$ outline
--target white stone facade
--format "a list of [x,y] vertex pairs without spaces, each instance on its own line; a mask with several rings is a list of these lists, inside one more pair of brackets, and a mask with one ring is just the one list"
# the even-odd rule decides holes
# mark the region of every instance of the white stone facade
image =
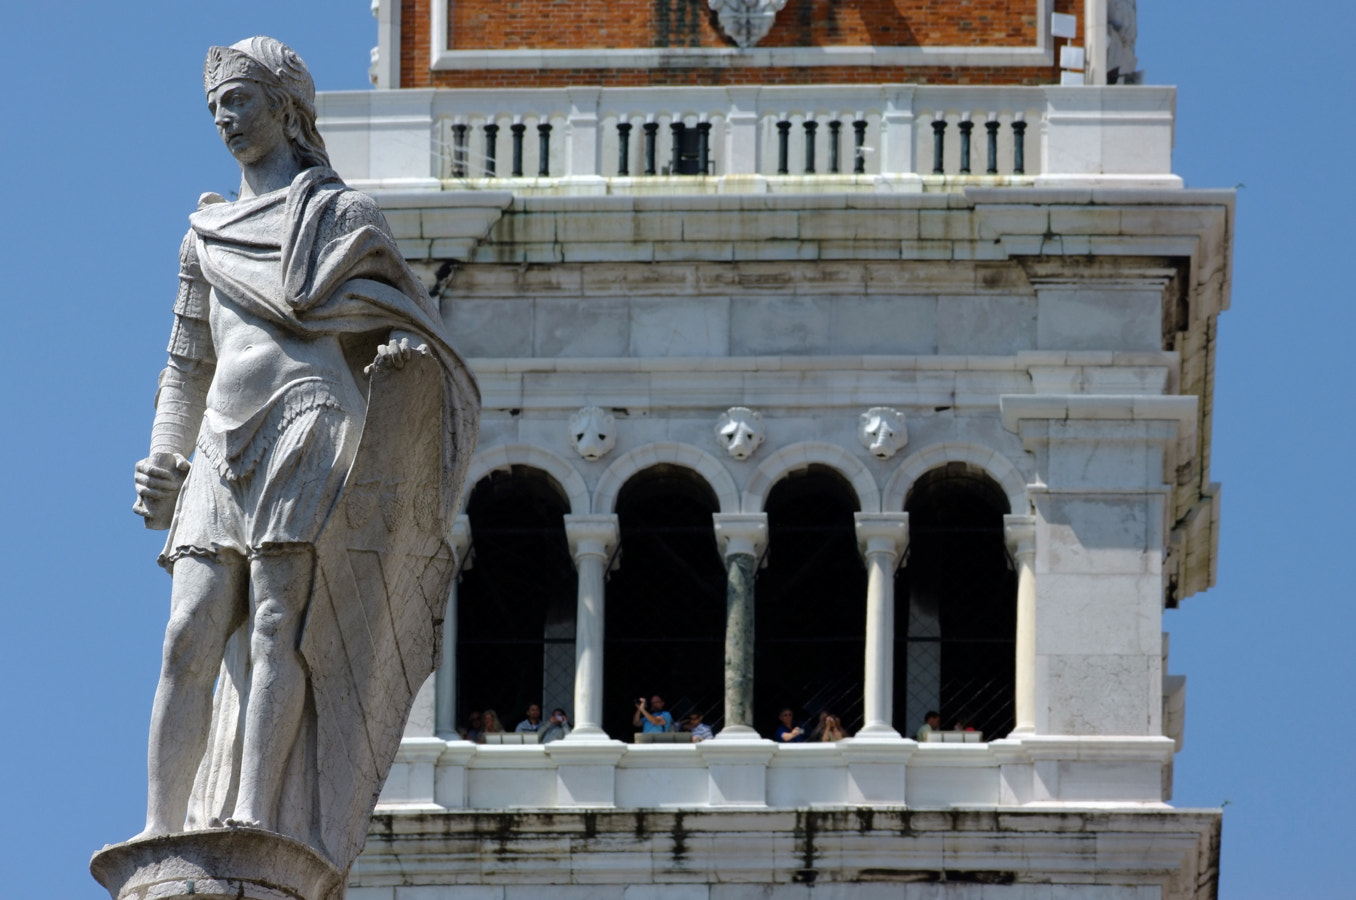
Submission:
[[[566,527],[579,574],[573,735],[550,745],[472,745],[451,731],[456,626],[436,686],[422,692],[349,895],[354,900],[528,897],[551,883],[551,896],[723,900],[754,897],[935,898],[1213,898],[1219,815],[1170,809],[1171,759],[1182,737],[1183,684],[1167,672],[1164,609],[1213,584],[1220,489],[1208,479],[1215,321],[1229,297],[1233,192],[1178,190],[1166,167],[1146,182],[1141,161],[1098,171],[1113,188],[1080,177],[1001,188],[977,178],[914,183],[913,191],[824,181],[813,192],[698,194],[703,178],[688,179],[683,194],[644,195],[594,172],[603,190],[581,196],[575,174],[508,190],[444,190],[422,158],[393,162],[371,118],[370,155],[350,173],[377,195],[406,255],[440,296],[446,325],[480,379],[485,411],[470,482],[520,466],[546,473],[568,504]],[[701,745],[621,744],[599,728],[608,569],[627,562],[615,528],[618,496],[631,477],[661,463],[689,472],[708,487],[722,516],[763,522],[768,493],[787,476],[813,466],[837,473],[856,497],[858,540],[869,573],[863,730],[845,742],[779,745],[738,729]],[[895,730],[903,702],[892,697],[893,572],[909,552],[907,497],[921,478],[952,464],[983,475],[1006,498],[1005,534],[1016,586],[1014,732],[973,744],[917,743]],[[1101,88],[1050,94],[1042,172],[1081,172],[1082,163],[1058,164],[1059,110],[1086,106]],[[762,430],[737,453],[712,437],[736,412]],[[446,92],[410,92],[410,123],[429,129]],[[589,422],[611,421],[586,454],[571,423],[592,407]],[[338,148],[358,146],[359,119],[336,124]],[[883,445],[863,429],[869,413],[893,432]],[[1102,157],[1128,152],[1092,127]],[[751,531],[743,553],[778,552]],[[321,100],[325,111],[358,102],[342,95]],[[477,538],[463,516],[459,554]]]

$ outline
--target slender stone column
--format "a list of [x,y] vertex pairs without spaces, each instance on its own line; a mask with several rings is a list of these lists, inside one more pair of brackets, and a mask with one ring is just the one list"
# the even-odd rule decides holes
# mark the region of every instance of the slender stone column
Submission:
[[867,593],[864,697],[864,726],[858,733],[859,737],[900,738],[893,726],[893,703],[895,620],[894,577],[908,543],[908,513],[857,513],[854,517],[856,533],[868,574]]
[[1035,733],[1036,590],[1034,565],[1036,524],[1034,516],[1006,515],[1004,519],[1005,540],[1018,574],[1016,639],[1015,644],[1015,733]]
[[753,726],[754,624],[754,582],[757,568],[767,544],[767,514],[715,513],[713,519],[717,541],[727,570],[727,607],[725,645],[725,711],[722,738],[758,738]]
[[567,539],[578,573],[578,601],[576,623],[576,669],[574,703],[574,728],[567,740],[606,740],[607,736],[601,727],[603,680],[603,661],[605,594],[605,577],[619,540],[619,525],[617,515],[566,515],[564,519]]
[[466,515],[458,515],[453,524],[448,539],[456,558],[457,572],[450,585],[447,607],[442,629],[442,654],[440,666],[435,673],[435,734],[445,739],[456,737],[456,667],[458,600],[457,595],[461,572],[470,566],[470,551],[471,539],[469,519]]

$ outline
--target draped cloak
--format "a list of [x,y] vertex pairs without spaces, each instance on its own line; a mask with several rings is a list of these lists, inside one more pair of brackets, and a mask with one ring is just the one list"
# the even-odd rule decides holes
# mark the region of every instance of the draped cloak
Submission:
[[[189,219],[203,278],[248,314],[304,338],[336,335],[357,378],[393,329],[413,333],[427,346],[427,353],[414,352],[403,368],[372,365],[362,434],[345,482],[316,540],[314,575],[299,646],[307,677],[305,711],[297,740],[279,766],[285,766],[277,829],[314,847],[345,873],[361,850],[372,810],[397,750],[414,695],[439,663],[442,621],[456,562],[446,539],[478,432],[479,392],[472,374],[447,341],[435,303],[402,258],[374,201],[347,188],[334,171],[320,167],[302,171],[287,189],[235,202],[204,205]],[[246,623],[229,641],[216,691],[210,738],[193,789],[187,825],[202,828],[231,815],[238,789],[243,721],[249,687],[249,627]]]

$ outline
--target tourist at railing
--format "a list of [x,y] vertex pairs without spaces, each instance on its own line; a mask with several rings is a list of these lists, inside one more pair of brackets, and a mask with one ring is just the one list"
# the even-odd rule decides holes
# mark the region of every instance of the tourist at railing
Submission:
[[466,727],[461,732],[463,738],[468,741],[475,743],[484,743],[484,722],[482,713],[476,709],[468,715]]
[[550,719],[546,721],[538,732],[542,744],[549,743],[567,736],[572,729],[564,710],[560,708],[555,708],[552,713]]
[[935,730],[940,729],[941,723],[940,714],[934,710],[929,710],[925,716],[924,722],[918,729],[915,735],[915,740],[920,743],[924,743],[928,741],[928,736]]
[[526,711],[526,718],[518,723],[514,730],[517,733],[539,733],[543,724],[541,716],[541,708],[539,704],[534,703],[529,705]]
[[[502,723],[494,709],[486,709],[483,714],[483,734],[502,734],[505,730]],[[485,742],[482,735],[481,743]]]
[[838,716],[832,714],[826,711],[821,711],[819,715],[819,722],[811,733],[810,740],[823,742],[843,740],[847,736]]
[[635,702],[635,712],[633,716],[633,726],[642,733],[667,732],[672,730],[673,722],[672,715],[664,709],[665,704],[663,698],[656,694],[650,698],[648,706],[644,697],[638,698]]
[[682,730],[691,733],[693,743],[711,739],[714,735],[711,727],[703,722],[703,714],[699,711],[693,711],[688,714]]
[[804,742],[806,738],[806,733],[802,726],[794,723],[794,711],[790,708],[784,708],[779,715],[779,723],[776,730],[775,739],[779,742]]

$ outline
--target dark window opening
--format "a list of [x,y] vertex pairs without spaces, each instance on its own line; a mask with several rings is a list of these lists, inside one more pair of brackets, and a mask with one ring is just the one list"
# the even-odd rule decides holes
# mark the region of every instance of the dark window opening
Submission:
[[573,722],[574,640],[577,577],[564,532],[563,517],[570,509],[557,483],[541,471],[518,466],[489,474],[474,487],[467,505],[474,557],[458,588],[456,726],[464,728],[469,712],[494,709],[508,732],[521,720],[529,703],[540,703],[546,710],[563,707]]
[[779,711],[790,706],[795,720],[808,734],[816,726],[820,711],[837,715],[849,734],[862,725],[866,575],[858,550],[853,515],[860,509],[853,488],[840,474],[817,464],[780,480],[769,493],[765,505],[769,523],[768,566],[758,574],[755,590],[754,728],[767,737],[774,737]]
[[719,731],[723,718],[725,575],[716,545],[712,515],[719,510],[717,498],[706,483],[686,468],[660,464],[636,474],[621,488],[616,505],[620,531],[621,563],[607,583],[605,619],[603,728],[611,737],[626,740],[637,730],[633,724],[636,698],[661,695],[676,722],[689,711],[701,710],[706,724]]
[[926,472],[915,484],[906,502],[910,536],[907,564],[896,579],[895,711],[910,736],[918,729],[927,710],[939,710],[945,730],[964,720],[989,740],[1006,736],[1014,726],[1016,602],[1016,579],[1005,546],[1002,516],[1009,511],[1005,494],[987,475],[960,462]]

